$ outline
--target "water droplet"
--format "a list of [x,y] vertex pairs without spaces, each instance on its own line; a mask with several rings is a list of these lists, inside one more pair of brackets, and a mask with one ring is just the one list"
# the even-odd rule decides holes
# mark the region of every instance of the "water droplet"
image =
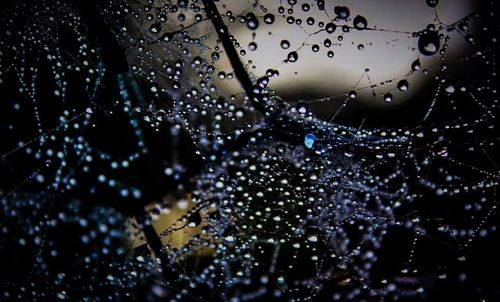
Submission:
[[337,18],[346,20],[350,15],[350,12],[348,8],[343,6],[337,6],[334,8],[334,12],[337,16]]
[[255,51],[257,48],[257,44],[254,42],[250,42],[248,46],[251,51]]
[[304,141],[305,146],[310,149],[312,148],[314,144],[317,139],[317,138],[314,134],[310,133],[305,136]]
[[301,114],[305,114],[309,111],[309,107],[307,103],[302,101],[300,102],[296,105],[296,107],[297,111]]
[[275,16],[273,14],[269,13],[265,15],[264,16],[264,22],[267,24],[273,24],[275,20]]
[[393,100],[393,95],[390,93],[386,93],[384,96],[384,101],[389,103],[390,102],[394,101]]
[[318,242],[318,237],[315,235],[310,235],[307,239],[309,240],[307,241],[314,242]]
[[296,51],[293,51],[288,54],[287,59],[290,62],[296,62],[298,59],[298,55]]
[[358,15],[354,18],[353,23],[354,27],[358,30],[362,30],[366,29],[367,25],[367,21],[365,17]]
[[163,35],[161,39],[165,42],[168,42],[172,40],[174,35],[174,34],[169,32],[164,34]]
[[426,0],[426,3],[429,7],[434,8],[439,4],[439,0]]
[[402,80],[398,82],[397,86],[400,91],[407,91],[409,87],[409,84],[407,80]]
[[434,31],[426,31],[420,35],[418,42],[418,46],[419,50],[423,55],[428,56],[434,55],[434,54],[438,52],[440,45],[440,41],[438,33]]
[[290,42],[287,40],[282,40],[280,44],[283,49],[288,49],[290,46]]
[[158,33],[161,29],[161,23],[159,22],[157,23],[155,23],[150,26],[150,32],[153,33]]
[[455,92],[455,88],[452,84],[448,84],[446,88],[445,89],[446,92],[450,94],[453,94]]
[[251,12],[246,15],[246,19],[247,27],[251,30],[255,30],[258,28],[259,24],[259,23],[256,16],[252,13]]
[[412,70],[412,71],[416,71],[420,70],[421,66],[420,60],[418,59],[414,61],[411,66]]
[[338,26],[334,23],[329,22],[331,23],[326,24],[325,29],[327,32],[327,33],[331,34],[334,33],[337,27]]

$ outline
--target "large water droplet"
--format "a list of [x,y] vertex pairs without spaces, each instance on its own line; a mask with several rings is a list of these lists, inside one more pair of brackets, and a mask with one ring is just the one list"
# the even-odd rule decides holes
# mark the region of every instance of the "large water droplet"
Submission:
[[335,31],[337,27],[338,26],[334,23],[333,23],[329,22],[331,23],[326,24],[325,30],[329,33],[331,34],[331,33],[335,32]]
[[426,3],[429,7],[434,8],[439,4],[439,0],[426,0]]
[[283,49],[288,49],[290,46],[290,42],[287,40],[282,40],[280,44]]
[[255,30],[258,28],[259,24],[259,23],[256,16],[252,13],[251,12],[246,15],[246,21],[247,25],[250,30]]
[[337,16],[337,18],[342,19],[346,19],[350,16],[350,12],[348,8],[343,6],[337,6],[334,8],[334,12]]
[[287,58],[289,62],[296,62],[298,58],[298,55],[296,51],[293,51],[288,54]]
[[253,42],[250,42],[248,46],[251,51],[255,51],[257,48],[257,43]]
[[440,45],[440,41],[438,33],[434,31],[426,31],[420,35],[418,42],[418,46],[419,50],[423,55],[428,56],[434,55],[434,54],[438,52]]
[[314,134],[310,133],[305,136],[304,141],[305,146],[310,149],[312,148],[314,144],[317,139],[317,138]]
[[416,71],[420,70],[421,66],[420,60],[418,59],[414,61],[411,66],[412,70],[412,71]]
[[397,85],[399,90],[402,91],[407,91],[409,87],[409,84],[407,80],[402,80],[400,81],[399,81]]
[[390,93],[386,93],[384,96],[384,101],[389,103],[390,102],[394,101],[393,100],[393,95]]
[[150,26],[150,32],[153,33],[157,33],[161,31],[161,24],[162,23],[158,22],[153,24]]
[[367,21],[365,17],[358,15],[354,18],[353,23],[354,27],[358,30],[362,30],[366,29],[367,25]]
[[273,14],[269,13],[265,15],[264,16],[264,22],[267,24],[273,24],[275,20],[275,16]]
[[445,91],[449,94],[453,94],[456,90],[454,86],[451,84],[447,84],[446,88],[445,86]]

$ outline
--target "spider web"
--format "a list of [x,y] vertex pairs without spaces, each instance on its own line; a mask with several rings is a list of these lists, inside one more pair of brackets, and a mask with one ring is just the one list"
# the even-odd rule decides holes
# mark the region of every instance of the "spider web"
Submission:
[[[77,4],[46,0],[10,4],[1,17],[6,28],[0,35],[0,83],[3,94],[1,125],[5,138],[1,148],[2,182],[2,250],[40,249],[39,254],[26,254],[36,260],[25,281],[1,280],[5,298],[109,300],[145,297],[151,300],[189,301],[256,301],[260,300],[307,301],[338,300],[345,301],[426,300],[448,295],[456,284],[464,284],[464,295],[487,298],[499,289],[479,275],[486,260],[498,266],[490,250],[488,260],[481,259],[481,250],[496,238],[498,168],[496,122],[497,107],[496,36],[495,4],[484,4],[445,24],[440,9],[447,1],[421,1],[425,26],[412,29],[385,28],[377,24],[376,9],[371,16],[356,0],[350,5],[319,1],[109,1],[98,6],[104,28],[94,28],[89,13]],[[82,232],[72,246],[86,245],[77,258],[83,259],[83,266],[51,262],[67,254],[57,232],[70,225]],[[383,50],[394,54],[393,67],[381,70],[376,60]],[[117,240],[120,236],[138,239],[127,252]],[[160,222],[177,209],[185,211],[166,225]],[[185,237],[181,244],[174,244],[173,238],[180,233]],[[83,290],[72,287],[83,279],[87,282]],[[332,66],[332,74],[324,74],[325,66]],[[106,263],[101,272],[93,263]],[[116,45],[103,34],[108,30]],[[374,62],[364,65],[366,56]]]

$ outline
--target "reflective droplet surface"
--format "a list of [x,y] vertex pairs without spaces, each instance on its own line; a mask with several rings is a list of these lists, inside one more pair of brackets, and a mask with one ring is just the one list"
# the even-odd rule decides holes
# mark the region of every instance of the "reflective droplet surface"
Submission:
[[288,53],[287,60],[290,62],[296,62],[298,59],[298,55],[296,51],[291,51],[293,52]]
[[393,95],[390,93],[386,93],[383,97],[385,102],[389,102],[388,103],[393,101]]
[[313,146],[317,138],[314,134],[310,133],[305,136],[304,141],[305,146],[310,149],[314,147]]
[[440,45],[440,39],[438,33],[434,31],[426,31],[420,35],[418,42],[418,46],[419,50],[423,55],[427,56],[431,56],[435,54],[439,51]]
[[337,18],[346,20],[350,15],[350,12],[348,8],[344,6],[335,6],[334,11],[334,12],[337,16]]
[[337,27],[338,26],[334,23],[333,23],[329,22],[331,23],[326,24],[325,30],[328,31],[326,32],[331,34],[334,33]]
[[433,8],[437,7],[438,3],[439,5],[439,0],[426,0],[426,4],[430,7]]
[[420,70],[421,66],[420,60],[418,59],[416,60],[412,63],[411,68],[413,72]]
[[455,93],[455,88],[452,84],[448,84],[447,86],[446,84],[445,90],[448,94],[452,94]]
[[250,42],[248,46],[251,51],[255,51],[257,48],[257,44],[254,42]]
[[286,49],[288,49],[290,46],[290,42],[287,40],[282,40],[280,44],[281,46],[281,48]]
[[354,18],[353,22],[354,28],[358,30],[362,30],[366,29],[367,25],[367,21],[365,17],[358,15]]
[[409,88],[409,84],[407,80],[400,80],[397,85],[398,89],[401,91],[407,91]]
[[254,13],[250,12],[251,13],[247,13],[246,17],[246,21],[247,27],[251,30],[255,30],[258,28],[259,24],[258,20]]
[[275,16],[273,14],[269,13],[265,15],[264,16],[264,21],[265,23],[271,25],[269,24],[273,24],[275,20]]

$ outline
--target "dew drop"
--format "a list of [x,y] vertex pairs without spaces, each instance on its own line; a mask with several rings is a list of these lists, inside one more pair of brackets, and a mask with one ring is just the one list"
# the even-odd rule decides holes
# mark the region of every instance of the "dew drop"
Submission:
[[255,51],[257,48],[257,43],[253,42],[250,42],[248,46],[251,51]]
[[453,85],[449,84],[445,89],[445,91],[449,94],[453,94],[455,91],[455,87]]
[[409,88],[409,84],[407,80],[402,80],[398,82],[397,86],[400,91],[407,91]]
[[390,93],[386,93],[384,96],[384,101],[388,103],[392,102],[393,100],[393,95]]
[[346,20],[350,15],[350,12],[348,8],[343,6],[337,6],[334,8],[334,12],[337,16],[337,18]]
[[174,35],[175,34],[168,32],[170,33],[167,33],[163,34],[162,38],[161,38],[164,42],[168,42],[172,40]]
[[280,44],[283,49],[288,49],[290,46],[290,42],[287,40],[282,40]]
[[298,55],[296,51],[291,51],[293,52],[288,53],[287,60],[290,62],[296,62],[298,59]]
[[273,14],[269,13],[265,15],[264,16],[264,22],[267,24],[273,24],[275,20],[275,16]]
[[255,30],[258,28],[259,24],[259,23],[256,16],[252,13],[251,12],[246,15],[246,21],[247,27],[251,30]]
[[354,18],[353,23],[354,27],[358,30],[362,30],[366,29],[367,25],[367,21],[365,17],[358,15]]
[[297,111],[301,114],[305,114],[309,111],[309,107],[307,103],[302,101],[300,102],[296,105],[296,107]]
[[310,133],[305,136],[304,141],[305,146],[310,149],[312,148],[314,144],[317,139],[317,138],[314,134]]
[[155,23],[150,26],[150,32],[153,33],[158,33],[161,29],[161,23],[157,22],[159,23]]
[[331,23],[326,24],[325,30],[330,34],[334,33],[337,27],[338,26],[334,23],[329,22]]
[[418,59],[414,61],[411,66],[412,71],[416,71],[420,70],[421,66],[420,60]]
[[426,0],[426,3],[429,7],[434,8],[439,4],[439,0]]
[[428,56],[434,55],[434,54],[438,52],[440,45],[440,41],[438,33],[434,31],[426,31],[420,35],[418,42],[418,46],[419,50],[423,55]]

